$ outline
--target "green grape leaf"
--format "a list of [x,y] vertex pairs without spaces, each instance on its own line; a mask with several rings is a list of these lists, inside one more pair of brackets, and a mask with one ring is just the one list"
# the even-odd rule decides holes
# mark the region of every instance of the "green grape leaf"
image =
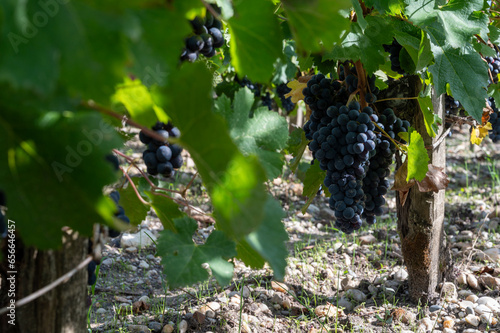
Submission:
[[230,110],[229,99],[224,96],[216,101],[216,111],[225,117],[230,129],[230,135],[243,153],[247,155],[257,155],[266,172],[268,179],[275,179],[281,172],[284,162],[283,156],[275,151],[285,148],[288,137],[288,125],[285,119],[274,112],[270,111],[265,107],[261,107],[255,110],[252,118],[249,117],[254,103],[254,94],[246,87],[241,89],[235,94],[234,101],[234,110]]
[[410,132],[410,141],[408,147],[408,171],[406,180],[407,182],[411,179],[415,179],[418,181],[422,181],[425,177],[427,173],[428,169],[428,165],[429,159],[422,136],[416,131],[414,130]]
[[267,82],[271,79],[271,75],[275,61],[282,56],[282,41],[281,30],[276,17],[273,12],[273,7],[272,3],[266,0],[255,0],[251,1],[239,1],[234,3],[235,15],[228,22],[231,39],[230,47],[232,64],[235,68],[237,73],[242,77],[246,75],[253,81],[258,82]]
[[499,45],[500,43],[500,28],[494,25],[489,25],[489,38],[492,44]]
[[[488,16],[481,12],[484,4],[484,0],[451,0],[447,3],[441,0],[406,0],[407,5],[406,12],[409,21],[421,28],[429,34],[433,43],[440,41],[446,41],[451,48],[459,48],[470,44],[471,37],[477,34],[481,36],[483,40],[487,40],[488,26]],[[445,45],[440,42],[439,45]]]
[[[2,54],[0,61],[0,82],[9,82],[15,87],[32,90],[43,96],[53,95],[60,85],[70,97],[87,98],[105,102],[113,92],[114,85],[119,83],[125,74],[126,54],[124,36],[120,30],[126,23],[123,16],[111,14],[98,6],[90,6],[83,1],[71,1],[63,5],[59,2],[44,3],[42,7],[36,2],[28,1],[21,3],[7,1],[2,4],[2,28],[0,32],[0,47]],[[84,63],[85,69],[81,70]]]
[[266,180],[264,171],[256,159],[252,157],[244,157],[230,137],[225,123],[222,118],[212,111],[212,75],[202,62],[184,64],[179,71],[172,73],[172,79],[169,85],[154,95],[157,100],[157,104],[168,110],[173,122],[180,130],[182,134],[179,141],[182,146],[188,150],[211,197],[218,229],[224,231],[229,237],[239,239],[255,229],[262,223],[263,212],[262,208],[266,200],[264,181]]
[[294,37],[294,39],[297,43],[297,47],[301,52],[319,52],[324,50],[324,48],[328,49],[335,43],[339,42],[342,31],[348,29],[349,23],[349,19],[341,14],[339,10],[344,10],[349,8],[350,4],[348,0],[335,1],[319,0],[311,2],[299,0],[283,0],[282,2],[289,25]]
[[124,105],[133,120],[148,127],[156,123],[158,120],[167,123],[169,119],[168,118],[163,110],[154,104],[152,97],[147,87],[142,84],[139,80],[134,80],[126,79],[123,84],[118,85],[115,93],[112,98],[116,103],[120,103]]
[[303,196],[309,197],[306,203],[302,208],[302,212],[305,213],[309,205],[316,196],[318,191],[320,187],[323,183],[326,176],[326,171],[321,170],[317,161],[309,167],[306,172],[304,183]]
[[286,243],[288,240],[288,235],[281,220],[286,216],[278,201],[268,196],[264,209],[265,222],[260,225],[258,229],[246,236],[245,239],[251,247],[265,259],[265,261],[269,262],[274,272],[274,278],[278,280],[283,280],[285,275],[286,261],[288,254]]
[[103,195],[102,190],[104,186],[117,180],[117,174],[105,157],[112,149],[120,146],[122,142],[113,127],[105,122],[100,115],[90,111],[78,112],[51,112],[51,117],[40,118],[41,112],[22,104],[23,97],[1,88],[2,94],[0,101],[0,153],[0,184],[7,197],[8,207],[7,217],[16,222],[16,229],[27,246],[35,246],[41,249],[55,248],[61,245],[61,228],[67,226],[85,235],[91,235],[93,223],[111,223],[116,207],[112,200]]
[[293,156],[293,158],[290,163],[290,167],[291,171],[295,173],[299,165],[305,150],[309,142],[309,140],[305,137],[305,133],[302,128],[298,128],[293,131],[290,135],[287,145],[287,152]]
[[467,112],[481,123],[482,110],[486,96],[484,87],[488,79],[487,68],[486,64],[472,47],[470,41],[474,34],[478,34],[487,40],[488,24],[488,19],[486,15],[479,12],[483,6],[483,0],[466,1],[462,0],[453,0],[446,4],[439,0],[439,7],[435,1],[420,0],[410,2],[407,8],[408,20],[421,28],[428,34],[431,44],[431,49],[436,63],[430,66],[429,70],[433,76],[433,81],[438,95],[446,92],[446,84],[449,83],[451,92],[455,99],[459,100]]
[[352,60],[354,61],[361,60],[367,72],[372,73],[378,70],[379,66],[385,63],[383,44],[392,44],[393,29],[392,22],[387,18],[370,16],[366,18],[368,26],[364,34],[358,23],[352,23],[350,32],[345,35],[344,39],[331,50],[325,53],[322,60]]
[[446,83],[449,83],[450,89],[453,97],[463,105],[465,110],[479,122],[481,122],[482,112],[487,95],[484,86],[488,80],[488,76],[487,65],[476,52],[464,52],[464,50],[452,49],[443,42],[442,45],[431,44],[435,58],[435,64],[430,66],[429,69],[433,76],[433,81],[438,95],[446,92]]
[[368,24],[365,18],[364,19],[363,11],[360,4],[359,0],[351,0],[351,2],[354,8],[355,9],[357,22],[358,22],[363,32],[364,32],[368,25]]
[[417,99],[421,110],[423,114],[427,133],[431,137],[435,137],[439,129],[436,123],[438,116],[434,114],[433,110],[433,106],[431,96],[431,90],[429,85],[426,90],[422,91],[419,95]]
[[295,52],[295,41],[284,41],[283,53],[285,60],[279,59],[274,65],[275,69],[273,79],[272,77],[272,82],[277,85],[284,83],[286,83],[294,78],[298,70],[298,61],[296,60],[297,56]]
[[[136,226],[141,224],[141,223],[146,217],[151,207],[141,202],[137,196],[132,186],[129,183],[128,186],[119,190],[120,198],[119,204],[124,208],[126,216],[130,219],[132,225]],[[138,179],[133,179],[134,183],[137,188],[139,181]]]
[[[150,87],[156,85],[163,86],[169,82],[170,75],[178,66],[181,53],[185,45],[185,38],[193,31],[186,16],[188,9],[197,5],[201,5],[200,1],[190,0],[175,0],[176,5],[141,10],[126,18],[125,27],[128,27],[127,33],[131,55],[133,58],[130,68],[130,72],[140,79],[145,86]],[[131,25],[135,25],[135,27],[129,27]]]
[[[283,154],[277,152],[260,149],[257,149],[255,152],[262,166],[266,172],[267,179],[274,179],[278,177],[282,174],[285,158]],[[242,149],[243,153],[245,151]]]
[[485,57],[490,56],[494,57],[496,56],[496,52],[494,49],[487,45],[483,43],[481,43],[475,40],[473,40],[473,46],[475,50],[483,56]]
[[151,192],[146,192],[147,196],[151,199],[151,205],[161,222],[165,230],[176,231],[175,226],[174,220],[178,218],[183,217],[185,214],[179,210],[179,205],[172,200],[174,199],[170,197],[166,197],[167,194],[163,193],[159,194],[155,194]]
[[394,30],[396,39],[403,47],[414,63],[411,67],[411,71],[403,66],[403,68],[407,69],[407,72],[420,71],[428,66],[433,59],[433,57],[430,46],[430,41],[426,38],[426,34],[421,31],[420,29],[413,26],[409,23],[404,21],[398,21],[396,27],[398,28]]
[[168,230],[161,231],[158,241],[157,251],[162,257],[162,263],[165,268],[165,272],[169,287],[174,288],[188,286],[208,279],[209,273],[202,265],[206,263],[208,264],[213,275],[220,285],[226,285],[231,281],[233,273],[233,265],[226,260],[236,256],[235,243],[226,237],[224,233],[220,231],[213,231],[204,244],[198,245],[194,243],[192,237],[198,226],[197,222],[190,218],[185,217],[174,219],[175,227],[178,233]]

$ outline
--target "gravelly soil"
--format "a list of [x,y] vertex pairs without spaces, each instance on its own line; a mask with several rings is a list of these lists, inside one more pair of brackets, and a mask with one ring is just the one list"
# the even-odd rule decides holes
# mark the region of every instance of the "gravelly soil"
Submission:
[[[280,201],[287,214],[283,221],[290,237],[288,244],[290,255],[284,284],[275,283],[271,269],[252,270],[236,260],[234,282],[229,286],[220,287],[212,280],[194,287],[170,290],[166,287],[160,258],[155,256],[155,247],[119,247],[119,239],[111,240],[103,252],[103,259],[94,293],[89,289],[92,301],[89,313],[89,329],[93,332],[346,332],[496,332],[497,317],[500,312],[498,256],[493,256],[499,243],[497,209],[499,183],[495,181],[496,168],[487,159],[487,151],[493,157],[498,147],[490,143],[481,148],[470,149],[467,139],[467,131],[456,132],[448,149],[449,156],[447,172],[452,180],[447,191],[447,198],[445,227],[452,251],[457,279],[449,284],[446,290],[457,293],[447,298],[443,297],[432,304],[414,304],[409,301],[407,276],[399,244],[399,237],[396,230],[394,193],[389,193],[387,212],[376,225],[364,228],[351,235],[344,235],[333,228],[333,212],[327,208],[327,198],[319,195],[304,215],[299,211],[305,202],[300,181],[292,175],[268,183],[271,193]],[[200,227],[194,240],[202,244],[213,229],[213,221],[204,214],[211,214],[211,207],[200,181],[197,177],[188,192],[187,201],[195,207]],[[163,228],[158,219],[152,211],[139,227],[156,235]],[[184,187],[195,173],[190,159],[177,176],[174,185]],[[138,157],[140,147],[136,141],[128,144]],[[487,302],[491,313],[484,311],[482,302]],[[482,296],[491,296],[491,302]]]

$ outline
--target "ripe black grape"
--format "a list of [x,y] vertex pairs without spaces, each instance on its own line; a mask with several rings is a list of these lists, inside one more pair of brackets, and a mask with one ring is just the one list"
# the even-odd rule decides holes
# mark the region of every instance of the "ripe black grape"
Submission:
[[180,136],[180,132],[178,128],[174,127],[171,123],[165,124],[161,122],[157,122],[152,128],[155,132],[165,139],[161,141],[149,137],[143,130],[139,134],[140,141],[144,143],[148,143],[148,148],[143,153],[143,159],[147,168],[147,172],[151,175],[161,174],[166,177],[171,177],[174,173],[174,169],[177,169],[181,167],[183,163],[183,159],[181,155],[182,149],[179,145],[169,143],[167,139],[171,137],[176,138]]

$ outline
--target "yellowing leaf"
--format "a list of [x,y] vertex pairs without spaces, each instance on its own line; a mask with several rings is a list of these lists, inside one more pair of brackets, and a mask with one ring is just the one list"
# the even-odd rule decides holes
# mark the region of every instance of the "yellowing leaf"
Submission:
[[296,80],[295,80],[288,82],[287,86],[293,90],[285,95],[285,97],[291,97],[292,103],[296,103],[300,100],[304,100],[304,96],[302,92],[305,87],[307,87],[307,82],[303,83]]
[[470,139],[471,143],[478,145],[480,145],[482,141],[488,134],[488,130],[492,130],[492,126],[490,122],[489,121],[486,125],[482,126],[480,125],[476,127],[474,127],[471,133],[471,137]]

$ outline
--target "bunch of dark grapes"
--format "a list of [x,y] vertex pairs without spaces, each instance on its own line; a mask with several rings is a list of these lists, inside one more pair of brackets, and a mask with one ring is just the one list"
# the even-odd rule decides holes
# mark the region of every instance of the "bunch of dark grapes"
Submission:
[[[386,109],[380,117],[368,106],[360,110],[360,104],[354,101],[346,105],[349,95],[358,89],[358,79],[355,67],[340,67],[339,73],[340,80],[327,79],[323,74],[314,75],[303,90],[304,100],[312,111],[309,121],[304,126],[305,136],[310,140],[309,147],[314,159],[318,161],[321,169],[327,171],[324,183],[331,195],[329,204],[336,217],[336,227],[346,233],[359,229],[362,223],[361,216],[365,217],[369,223],[374,223],[376,215],[380,215],[382,206],[385,202],[384,196],[390,185],[385,178],[389,175],[389,169],[396,147],[388,139],[381,136],[374,123],[375,122],[393,138],[400,132],[407,132],[410,123],[399,120],[391,109]],[[379,91],[375,86],[375,76],[367,77],[369,91],[364,95],[375,100]],[[370,161],[375,162],[371,166]]]
[[239,77],[235,75],[235,82],[236,82],[242,87],[246,87],[250,89],[254,94],[254,96],[257,100],[258,97],[261,101],[262,105],[267,106],[269,110],[272,110],[272,100],[269,93],[267,91],[265,95],[264,96],[261,92],[261,88],[262,88],[261,84],[256,84],[252,82],[246,77],[242,78],[244,79],[239,79]]
[[458,116],[460,113],[461,108],[462,110],[462,106],[460,102],[447,94],[445,96],[445,115],[451,115]]
[[393,40],[392,44],[388,45],[387,44],[383,45],[385,51],[389,53],[390,54],[391,70],[399,74],[405,74],[405,72],[402,68],[400,62],[400,53],[402,49],[402,45],[398,43],[396,39],[393,39]]
[[[115,217],[119,219],[125,223],[130,224],[130,220],[126,215],[124,209],[119,203],[120,195],[117,191],[112,191],[109,196],[115,202],[117,210],[115,213]],[[109,237],[114,238],[119,236],[120,235],[120,231],[114,230],[116,229],[109,228],[109,234],[108,232]]]
[[295,106],[295,104],[291,101],[291,97],[286,97],[284,96],[292,90],[292,89],[287,86],[288,85],[284,83],[279,85],[276,88],[276,93],[279,97],[281,101],[283,109],[288,113],[289,113],[294,110]]
[[[378,131],[375,141],[376,148],[375,153],[370,159],[369,166],[366,177],[363,181],[363,188],[365,195],[365,208],[363,214],[368,224],[372,224],[376,222],[376,216],[380,216],[383,212],[382,207],[385,203],[384,195],[386,194],[390,186],[387,178],[390,173],[390,165],[392,164],[394,154],[397,148],[390,139]],[[408,131],[410,125],[408,121],[403,121],[397,117],[392,109],[389,108],[384,110],[380,116],[372,113],[371,119],[393,139],[404,142],[396,134]]]
[[1,208],[6,206],[6,200],[5,193],[2,191],[0,191],[0,236],[1,238],[5,238],[7,235],[7,225],[5,222],[5,217]]
[[224,45],[224,36],[221,30],[222,26],[222,22],[213,16],[211,13],[207,12],[205,19],[197,16],[190,22],[193,29],[193,35],[187,38],[185,42],[186,46],[181,55],[181,60],[183,61],[187,60],[193,62],[198,59],[200,53],[201,54],[208,58],[209,58],[215,55],[215,49]]
[[490,71],[493,78],[493,82],[492,82],[490,77],[488,80],[488,84],[497,83],[498,83],[498,75],[500,72],[500,54],[498,51],[495,57],[493,57],[489,56],[485,58],[487,62]]
[[147,150],[143,152],[143,158],[147,168],[147,172],[151,175],[163,174],[166,177],[171,177],[174,173],[174,169],[177,169],[181,167],[183,163],[182,153],[182,147],[176,144],[171,144],[167,141],[169,137],[176,138],[180,136],[180,132],[178,128],[171,125],[171,123],[165,124],[161,122],[157,122],[152,128],[157,134],[164,138],[164,140],[160,141],[149,136],[142,130],[139,134],[140,141],[148,146]]
[[490,114],[489,122],[490,122],[492,126],[492,130],[489,131],[489,136],[492,141],[496,143],[496,142],[500,141],[500,121],[498,108],[496,106],[495,101],[493,97],[489,97],[488,99],[488,103],[491,108],[492,108],[494,112]]

